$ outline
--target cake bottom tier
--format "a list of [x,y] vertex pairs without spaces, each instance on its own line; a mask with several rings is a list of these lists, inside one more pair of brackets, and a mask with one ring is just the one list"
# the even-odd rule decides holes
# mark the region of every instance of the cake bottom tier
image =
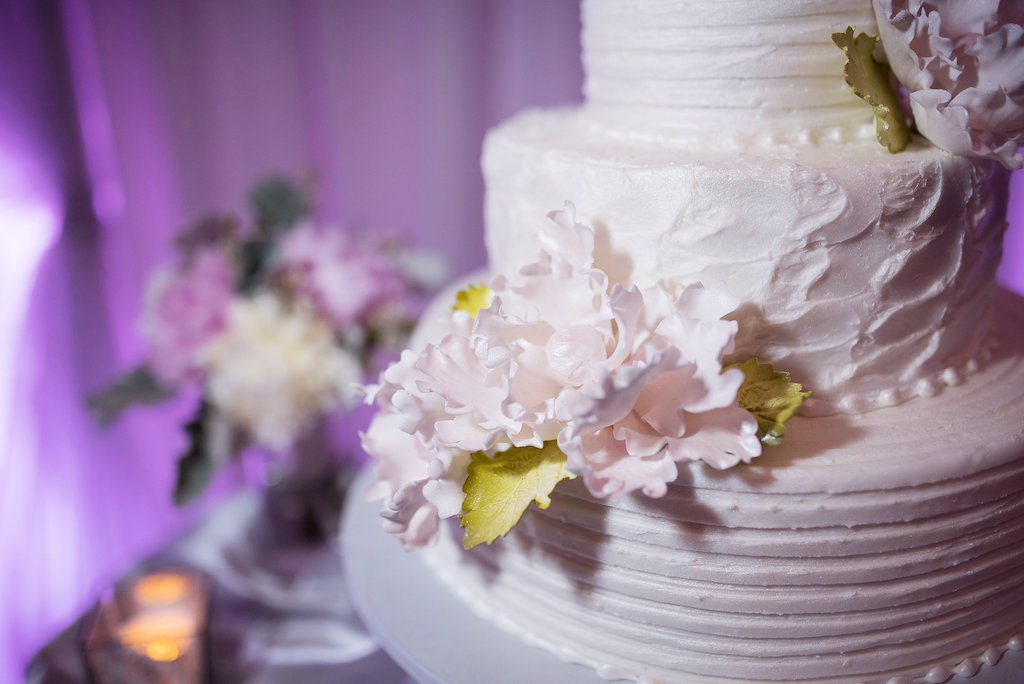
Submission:
[[984,368],[935,397],[854,416],[796,417],[788,424],[785,442],[748,465],[720,472],[699,464],[684,465],[665,498],[593,499],[578,480],[559,485],[547,510],[531,508],[506,539],[463,552],[457,526],[427,553],[430,564],[453,590],[527,639],[569,660],[593,665],[601,676],[649,682],[861,682],[899,684],[945,681],[954,674],[969,676],[1008,649],[1024,645],[1024,299],[1001,291],[994,314],[994,353]]

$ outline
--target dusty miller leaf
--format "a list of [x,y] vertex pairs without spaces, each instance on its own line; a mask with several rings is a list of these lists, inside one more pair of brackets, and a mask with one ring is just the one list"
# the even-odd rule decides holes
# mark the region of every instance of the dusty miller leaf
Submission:
[[186,450],[177,460],[177,474],[174,491],[174,503],[179,506],[185,505],[199,496],[208,484],[214,471],[215,460],[207,447],[207,431],[212,413],[212,407],[204,400],[200,404],[195,416],[183,426],[189,441]]
[[256,236],[247,239],[239,243],[236,248],[236,260],[238,264],[238,273],[236,288],[242,295],[251,294],[258,288],[266,274],[270,269],[277,255],[278,244],[275,240]]
[[740,406],[754,415],[758,423],[758,435],[764,444],[775,445],[780,443],[784,435],[784,424],[811,393],[802,391],[802,385],[790,382],[790,373],[775,371],[770,363],[760,364],[755,357],[744,362],[730,365],[726,369],[737,368],[744,373],[744,381],[738,391],[738,401]]
[[310,211],[311,203],[306,195],[299,186],[285,179],[279,178],[270,178],[256,184],[249,193],[249,201],[255,213],[256,224],[260,231],[270,234],[277,234],[293,226]]
[[893,153],[902,151],[910,141],[910,132],[891,81],[889,67],[876,61],[872,56],[878,38],[862,33],[854,37],[854,27],[848,27],[845,33],[832,33],[832,40],[843,51],[847,58],[844,70],[845,79],[857,96],[865,100],[873,109],[876,122],[876,135],[880,143]]
[[115,420],[125,409],[134,404],[151,404],[166,400],[175,394],[174,390],[167,387],[157,379],[148,366],[140,365],[117,378],[110,386],[86,398],[86,404],[99,426],[105,427]]
[[550,493],[561,480],[574,477],[566,468],[566,457],[552,440],[540,447],[514,447],[490,457],[481,452],[474,452],[467,468],[468,476],[463,488],[465,495],[461,524],[464,529],[463,547],[469,549],[483,542],[490,543],[507,533],[518,521],[532,501],[544,510],[550,503]]

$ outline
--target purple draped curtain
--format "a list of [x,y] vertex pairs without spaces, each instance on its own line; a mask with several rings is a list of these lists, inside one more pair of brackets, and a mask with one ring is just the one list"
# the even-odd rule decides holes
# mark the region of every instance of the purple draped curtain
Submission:
[[[153,267],[170,259],[170,236],[186,219],[206,209],[240,209],[245,189],[264,175],[316,169],[321,179],[321,217],[358,228],[385,232],[443,253],[456,274],[482,265],[480,146],[485,130],[524,107],[576,102],[580,99],[579,24],[576,0],[22,0],[0,0],[0,681],[18,681],[26,658],[87,604],[98,589],[216,500],[216,492],[188,511],[175,511],[169,502],[175,457],[185,443],[178,427],[193,408],[187,398],[156,409],[133,411],[111,430],[98,431],[83,410],[82,397],[143,356],[135,322],[146,277]],[[1001,279],[1024,292],[1024,177],[1017,175],[1013,212],[1019,217],[1008,238]],[[219,490],[232,486],[232,473],[222,475]]]
[[[135,322],[148,272],[171,257],[170,238],[195,213],[213,209],[241,209],[246,188],[266,174],[320,174],[320,217],[359,229],[387,233],[443,254],[455,275],[483,265],[481,143],[485,130],[523,107],[580,101],[579,22],[576,0],[215,0],[0,0],[0,681],[18,681],[26,658],[87,605],[98,589],[216,500],[216,493],[183,513],[169,503],[175,460],[185,441],[178,427],[193,407],[187,398],[159,408],[132,411],[111,430],[98,431],[84,411],[81,398],[144,355]],[[225,473],[218,489],[231,487],[232,473]]]

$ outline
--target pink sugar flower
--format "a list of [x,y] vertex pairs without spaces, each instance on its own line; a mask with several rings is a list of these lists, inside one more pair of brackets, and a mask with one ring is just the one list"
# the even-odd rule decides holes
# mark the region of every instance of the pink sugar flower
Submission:
[[762,452],[755,417],[737,405],[737,391],[743,379],[741,370],[722,371],[722,358],[732,351],[738,324],[722,319],[739,303],[727,293],[695,284],[678,290],[665,282],[645,289],[610,286],[607,275],[593,264],[593,231],[576,222],[571,204],[538,234],[539,257],[514,279],[498,276],[490,281],[491,302],[474,315],[457,310],[444,337],[418,352],[407,351],[369,393],[380,409],[364,440],[365,449],[380,460],[373,496],[384,499],[387,526],[409,548],[429,543],[441,519],[460,513],[469,452],[495,453],[510,447],[539,446],[555,439],[568,464],[595,496],[619,496],[637,490],[659,497],[677,476],[676,462],[702,460],[719,469],[749,461]]
[[918,129],[935,145],[953,153],[996,159],[1008,168],[1022,168],[1022,156],[1018,150],[1024,136],[1024,3],[1005,0],[875,0],[874,7],[886,56],[896,76],[910,91],[910,103]]
[[675,462],[703,461],[721,470],[749,460],[761,453],[755,418],[737,405],[737,391],[744,378],[741,370],[722,371],[721,358],[732,352],[737,323],[721,319],[735,308],[737,302],[723,292],[708,290],[699,285],[686,287],[678,297],[672,297],[665,284],[642,290],[612,289],[613,308],[627,313],[618,316],[620,335],[633,341],[628,354],[619,366],[602,369],[593,379],[562,392],[555,404],[565,427],[558,435],[558,445],[567,456],[569,468],[581,476],[594,496],[619,496],[638,489],[655,498],[666,494],[666,484],[677,477]]

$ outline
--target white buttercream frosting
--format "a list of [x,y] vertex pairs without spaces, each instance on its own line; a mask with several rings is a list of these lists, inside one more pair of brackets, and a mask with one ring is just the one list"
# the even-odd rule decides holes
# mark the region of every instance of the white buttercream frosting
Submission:
[[486,239],[493,271],[513,274],[532,258],[532,235],[550,210],[569,199],[600,237],[598,265],[616,281],[648,285],[664,278],[678,284],[721,281],[742,301],[738,358],[754,355],[785,369],[815,394],[803,413],[859,412],[938,393],[945,385],[956,384],[986,359],[984,341],[1003,229],[1008,173],[993,163],[956,157],[920,141],[894,156],[875,142],[872,110],[844,83],[842,54],[830,37],[850,24],[870,34],[878,30],[868,0],[794,0],[787,2],[696,0],[588,0],[582,4],[586,105],[573,110],[528,112],[491,132],[485,145]]
[[452,538],[427,551],[444,578],[469,600],[533,642],[613,676],[645,682],[942,682],[955,673],[974,674],[984,659],[994,663],[1002,649],[1019,646],[1024,623],[1024,439],[1024,299],[1006,293],[999,307],[998,346],[991,363],[966,383],[932,400],[859,415],[792,419],[783,448],[771,449],[751,465],[721,472],[691,463],[662,499],[595,500],[576,482],[557,488],[548,510],[531,509],[508,537],[466,553]]
[[[531,509],[507,537],[465,553],[452,533],[427,556],[456,592],[528,641],[595,668],[599,676],[644,682],[773,681],[917,684],[973,675],[1007,649],[1024,647],[1024,318],[1024,300],[997,291],[994,281],[1004,223],[1008,173],[996,164],[953,156],[917,139],[907,151],[893,156],[875,142],[872,112],[842,81],[843,56],[829,35],[850,25],[872,34],[875,26],[870,0],[583,0],[585,104],[575,109],[526,113],[490,133],[485,146],[486,237],[492,273],[514,273],[533,258],[533,237],[549,212],[569,199],[597,238],[595,265],[623,284],[721,282],[741,301],[736,360],[757,355],[815,392],[806,414],[789,421],[785,441],[750,464],[720,472],[695,463],[683,467],[664,498],[594,499],[576,482],[559,485],[547,510]],[[428,317],[416,336],[420,345],[438,332]],[[443,296],[434,313],[445,316],[451,296]]]
[[982,360],[988,313],[1004,225],[1007,173],[993,163],[957,157],[921,143],[896,156],[873,142],[771,149],[743,154],[722,154],[710,146],[686,149],[611,136],[583,110],[529,112],[491,133],[485,146],[486,238],[493,270],[513,274],[532,258],[530,238],[551,208],[571,197],[582,220],[598,232],[598,264],[616,281],[646,285],[664,279],[680,284],[722,282],[745,304],[736,315],[740,325],[738,357],[756,356],[786,370],[815,394],[809,412],[859,411],[897,403],[917,395],[932,395]]
[[859,131],[873,120],[871,111],[852,92],[843,79],[843,53],[832,43],[831,34],[852,25],[867,33],[878,33],[870,2],[863,0],[800,0],[785,2],[738,0],[646,0],[640,3],[617,0],[590,0],[582,4],[584,91],[590,108],[634,120],[713,136],[725,131],[790,133],[795,130],[846,132]]

